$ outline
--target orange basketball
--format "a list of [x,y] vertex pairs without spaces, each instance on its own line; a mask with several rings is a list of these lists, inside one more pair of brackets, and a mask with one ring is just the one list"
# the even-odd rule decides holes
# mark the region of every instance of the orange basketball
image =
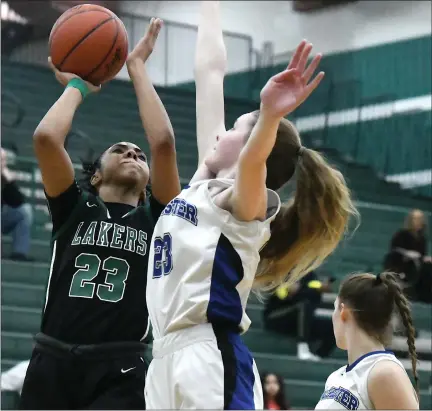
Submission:
[[101,84],[113,79],[123,66],[126,60],[128,52],[128,39],[127,32],[123,23],[113,12],[101,6],[88,4],[73,7],[62,14],[54,25],[51,31],[49,41],[50,55],[53,63],[60,71],[73,73],[95,85]]

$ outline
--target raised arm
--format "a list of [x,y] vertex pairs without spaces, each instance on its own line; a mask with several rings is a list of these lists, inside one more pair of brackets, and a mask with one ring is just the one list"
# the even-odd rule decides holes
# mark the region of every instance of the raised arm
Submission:
[[151,154],[151,172],[152,194],[157,201],[165,205],[180,193],[180,182],[176,156],[174,133],[169,117],[149,77],[144,64],[152,52],[162,24],[161,19],[152,19],[147,32],[127,58],[127,66],[130,77],[133,83],[138,103],[139,111],[143,126],[149,143]]
[[41,171],[44,188],[49,197],[56,197],[62,193],[71,186],[74,180],[74,169],[70,158],[64,147],[66,137],[70,130],[75,113],[87,93],[98,91],[99,87],[94,86],[80,79],[73,74],[59,72],[52,64],[49,59],[49,63],[57,79],[62,85],[67,86],[63,93],[50,109],[40,122],[35,131],[33,137],[33,143],[35,152],[39,165]]
[[223,91],[223,84],[226,68],[227,59],[225,46],[222,33],[220,11],[220,1],[201,1],[201,12],[198,30],[194,68],[196,89],[196,106],[197,138],[199,161],[198,165],[201,165],[206,154],[215,144],[217,136],[225,132],[224,98]]
[[306,69],[307,61],[313,45],[303,41],[298,47],[289,65],[286,70],[272,77],[267,83],[261,92],[261,106],[259,118],[246,144],[240,154],[237,173],[230,202],[235,217],[246,222],[264,217],[267,207],[266,178],[266,162],[276,142],[277,132],[281,119],[296,109],[312,92],[318,85],[324,76],[323,72],[319,73],[309,84],[309,82],[321,59],[321,55],[317,55]]

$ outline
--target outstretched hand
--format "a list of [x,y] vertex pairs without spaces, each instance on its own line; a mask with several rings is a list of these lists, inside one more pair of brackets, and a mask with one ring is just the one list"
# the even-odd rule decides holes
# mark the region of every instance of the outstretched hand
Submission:
[[325,75],[321,72],[310,81],[321,60],[322,55],[318,53],[307,67],[307,62],[312,49],[312,44],[303,39],[297,48],[286,70],[271,77],[261,92],[261,110],[275,117],[284,117],[295,110],[298,106],[302,104],[317,87]]
[[163,24],[162,20],[158,18],[152,18],[146,32],[144,36],[138,43],[129,55],[127,61],[129,63],[135,60],[141,60],[145,63],[153,51],[154,47]]
[[[48,57],[48,63],[54,74],[58,82],[64,86],[66,86],[69,82],[71,80],[74,78],[80,78],[78,75],[71,73],[62,72],[57,69],[52,62],[51,57]],[[84,81],[88,87],[90,92],[94,93],[100,91],[101,87],[100,85],[96,86],[86,81]]]

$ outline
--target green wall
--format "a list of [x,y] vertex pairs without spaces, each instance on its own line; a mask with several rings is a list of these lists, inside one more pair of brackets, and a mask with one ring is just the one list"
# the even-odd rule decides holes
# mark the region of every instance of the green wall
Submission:
[[[381,101],[389,101],[430,94],[431,90],[431,52],[432,46],[431,35],[418,38],[324,56],[320,68],[326,72],[326,77],[319,88],[297,112],[298,116],[324,112],[329,107],[333,110],[359,106],[361,99],[368,101],[377,99]],[[246,99],[259,99],[259,92],[269,77],[285,68],[285,64],[259,69],[255,71],[235,73],[226,76],[225,83],[225,97],[234,97]],[[194,90],[194,83],[176,85],[176,87]],[[333,83],[338,85],[329,100],[330,87]]]

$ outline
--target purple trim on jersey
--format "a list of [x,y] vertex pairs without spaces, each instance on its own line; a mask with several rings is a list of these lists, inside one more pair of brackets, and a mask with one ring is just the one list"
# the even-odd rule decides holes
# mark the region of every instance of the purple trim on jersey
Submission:
[[255,378],[253,370],[253,359],[251,353],[241,339],[240,334],[229,333],[229,339],[233,348],[236,361],[236,367],[237,371],[235,377],[235,388],[230,402],[225,409],[234,410],[251,410],[255,409],[254,396],[254,388]]
[[225,324],[234,328],[240,325],[243,314],[243,309],[240,297],[236,288],[244,276],[243,264],[240,257],[228,239],[221,233],[216,249],[213,265],[211,279],[209,303],[207,310],[207,319],[209,323],[216,324]]
[[228,330],[222,326],[213,326],[213,328],[221,355],[224,369],[224,379],[223,383],[224,395],[224,409],[229,410],[250,410],[255,409],[254,396],[254,391],[255,377],[253,369],[253,359],[250,352],[242,340],[239,334]]
[[389,354],[394,355],[394,353],[392,351],[388,350],[381,350],[379,351],[373,351],[365,354],[360,357],[350,365],[348,364],[346,367],[346,372],[348,372],[352,370],[356,365],[364,359],[370,356],[380,354]]

